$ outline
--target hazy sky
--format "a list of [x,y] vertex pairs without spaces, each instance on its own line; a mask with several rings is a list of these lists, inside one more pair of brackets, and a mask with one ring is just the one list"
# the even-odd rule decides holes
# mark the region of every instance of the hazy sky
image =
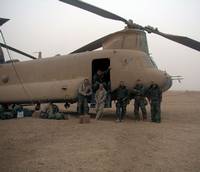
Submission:
[[[0,17],[6,18],[10,18],[11,20],[1,28],[9,45],[25,51],[28,53],[32,53],[36,51],[42,51],[44,57],[53,56],[56,54],[66,54],[94,40],[113,32],[123,29],[125,25],[122,22],[106,19],[72,6],[68,5],[57,0],[0,0]],[[162,32],[186,36],[196,40],[200,42],[200,0],[125,0],[121,1],[111,0],[86,0],[84,1],[105,9],[117,14],[127,19],[132,19],[134,22],[144,26],[149,25],[156,27]],[[156,35],[152,34],[148,34],[148,42],[150,51],[155,61],[160,69],[165,70],[171,75],[180,75],[185,78],[180,85],[176,80],[173,85],[172,89],[191,90],[200,90],[200,52],[191,49]],[[19,58],[25,60],[26,58],[12,52],[12,58]]]

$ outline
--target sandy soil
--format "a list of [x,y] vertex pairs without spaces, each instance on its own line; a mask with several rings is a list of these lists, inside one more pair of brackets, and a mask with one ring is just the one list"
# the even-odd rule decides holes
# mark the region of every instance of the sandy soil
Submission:
[[[0,121],[0,171],[3,172],[98,172],[172,172],[200,172],[200,92],[168,92],[164,95],[162,107],[162,123],[158,124],[149,122],[134,122],[132,117],[133,115],[133,102],[128,106],[128,116],[123,123],[115,123],[114,109],[109,109],[105,111],[105,115],[102,121],[95,121],[93,118],[90,124],[79,124],[78,118],[72,116],[69,120],[61,121],[29,118]],[[70,110],[76,107],[72,106]]]

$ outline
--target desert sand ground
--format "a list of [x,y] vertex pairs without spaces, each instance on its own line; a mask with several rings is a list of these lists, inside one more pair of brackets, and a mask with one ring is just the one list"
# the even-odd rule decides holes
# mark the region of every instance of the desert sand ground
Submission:
[[[149,122],[135,122],[133,119],[133,102],[128,107],[128,112],[126,120],[122,123],[115,123],[115,108],[111,109],[105,110],[105,115],[101,121],[96,121],[92,119],[90,124],[79,124],[79,119],[73,116],[68,120],[57,121],[31,118],[15,119],[4,121],[0,121],[0,171],[3,172],[135,172],[196,172],[200,172],[200,92],[179,92],[171,91],[164,94],[162,106],[162,123],[158,124]],[[69,110],[70,111],[76,108],[73,105]],[[149,108],[148,106],[148,117],[150,117]]]

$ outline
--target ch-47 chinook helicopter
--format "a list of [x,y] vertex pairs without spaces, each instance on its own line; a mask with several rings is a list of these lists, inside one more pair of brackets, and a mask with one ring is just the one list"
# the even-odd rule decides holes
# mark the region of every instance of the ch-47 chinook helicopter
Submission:
[[[67,55],[57,56],[50,58],[41,59],[36,59],[32,56],[15,49],[5,44],[5,42],[0,44],[2,48],[10,49],[34,59],[35,60],[26,61],[22,62],[14,61],[5,62],[3,54],[0,55],[0,104],[20,104],[33,103],[58,102],[75,103],[77,96],[77,90],[81,82],[87,77],[91,82],[94,75],[99,69],[103,71],[111,68],[107,76],[107,82],[110,82],[111,94],[118,86],[120,81],[124,81],[129,89],[133,88],[137,80],[140,79],[147,88],[153,80],[156,83],[165,91],[171,87],[173,78],[170,75],[163,71],[159,70],[149,54],[148,46],[146,36],[146,32],[156,34],[196,50],[200,52],[200,42],[194,40],[186,37],[162,33],[159,30],[149,26],[145,27],[141,26],[112,13],[79,0],[59,0],[65,3],[78,7],[103,17],[124,22],[127,26],[123,30],[110,34],[92,42],[78,49]],[[5,19],[1,19],[1,24],[7,21]],[[102,50],[92,51],[102,47]]]

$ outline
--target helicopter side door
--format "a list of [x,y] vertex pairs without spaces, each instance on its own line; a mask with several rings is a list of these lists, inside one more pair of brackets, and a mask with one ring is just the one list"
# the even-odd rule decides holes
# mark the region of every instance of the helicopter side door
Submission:
[[95,94],[98,88],[100,82],[101,83],[102,83],[107,92],[107,98],[105,104],[105,108],[110,108],[111,106],[111,97],[110,93],[111,87],[110,70],[110,59],[108,58],[102,58],[100,59],[94,59],[92,62],[92,84],[93,94],[92,98],[91,107],[95,107]]

